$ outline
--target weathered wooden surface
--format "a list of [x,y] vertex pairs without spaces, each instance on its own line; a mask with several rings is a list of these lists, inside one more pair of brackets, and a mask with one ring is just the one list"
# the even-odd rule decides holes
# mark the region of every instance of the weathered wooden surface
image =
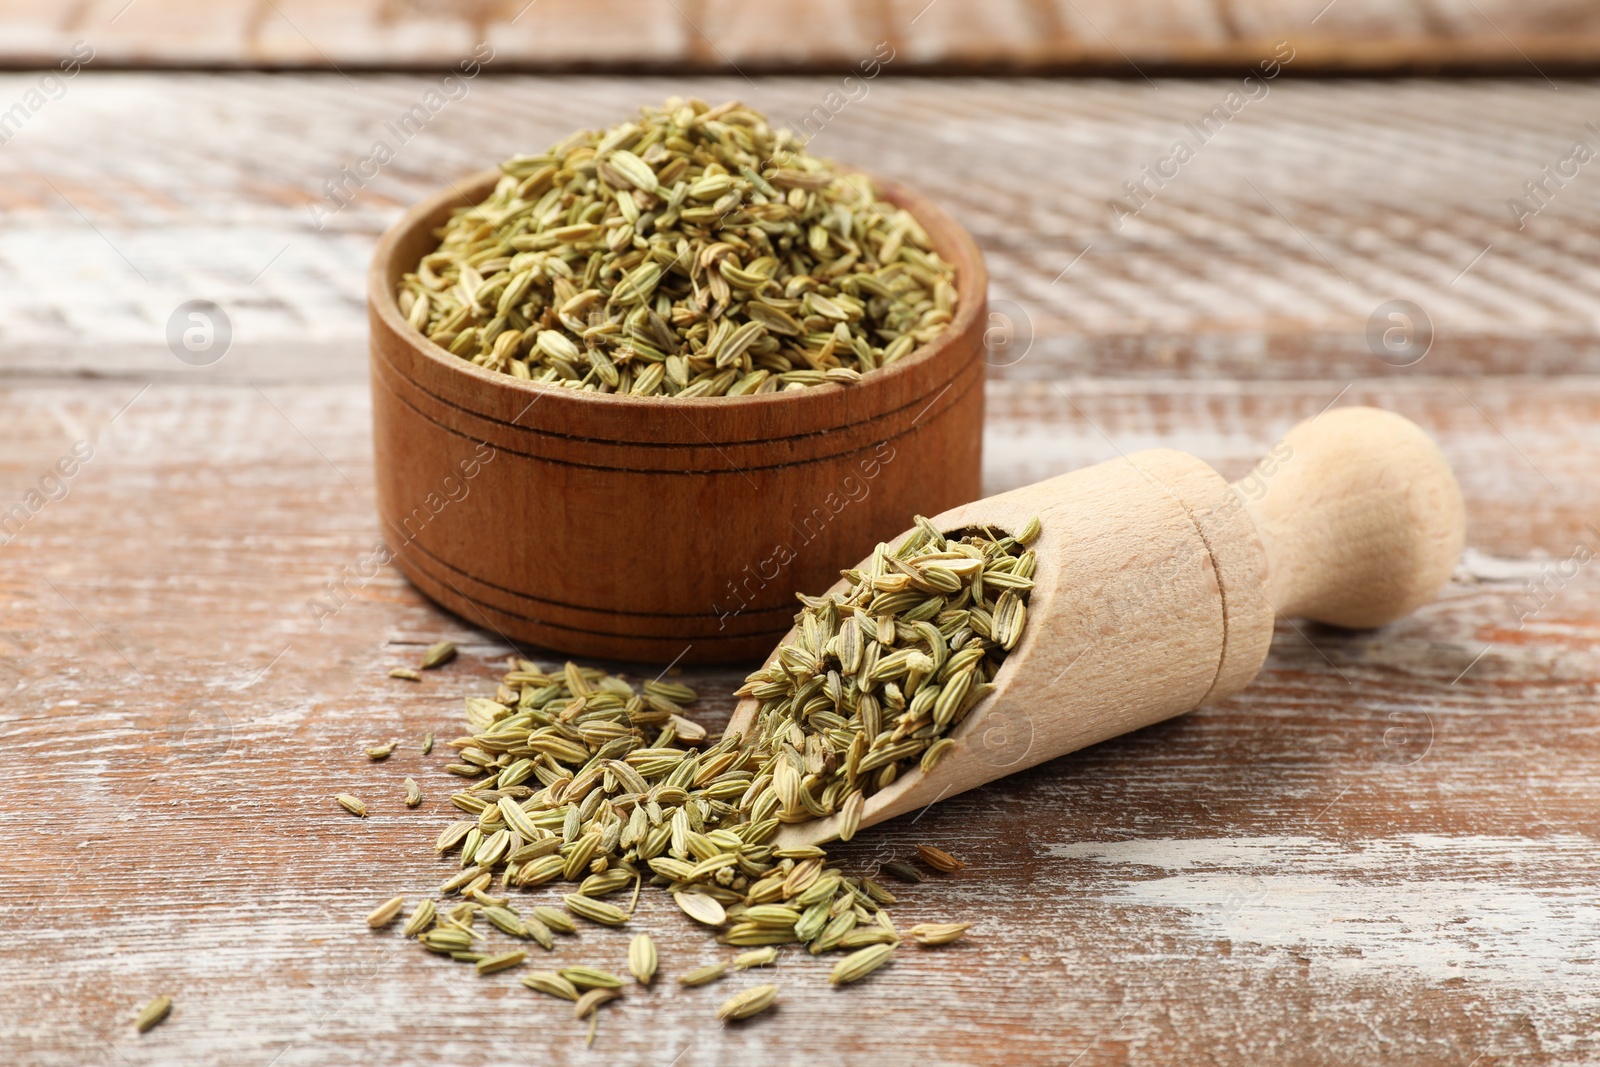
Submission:
[[[1562,573],[1577,544],[1600,548],[1600,421],[1587,174],[1518,233],[1502,202],[1600,111],[1584,83],[1277,85],[1118,235],[1103,204],[1222,83],[887,83],[825,133],[834,155],[877,159],[952,207],[986,246],[1000,297],[1029,310],[1034,350],[990,382],[984,487],[990,493],[1142,447],[1178,446],[1236,477],[1282,431],[1332,402],[1388,406],[1433,432],[1458,472],[1468,505],[1468,555],[1440,603],[1377,633],[1283,623],[1258,683],[1226,703],[1053,762],[866,833],[839,854],[856,870],[929,841],[965,857],[968,870],[903,891],[897,921],[974,917],[970,941],[939,953],[914,949],[856,990],[830,990],[824,960],[785,959],[781,1008],[752,1026],[720,1027],[714,1005],[754,976],[686,992],[670,982],[607,1009],[593,1054],[568,1011],[502,975],[484,979],[360,923],[374,903],[442,880],[428,844],[448,817],[450,779],[415,749],[424,730],[450,735],[461,699],[490,687],[505,645],[433,609],[391,571],[358,577],[376,540],[360,300],[365,251],[396,205],[498,156],[669,91],[667,82],[487,81],[320,233],[307,223],[305,200],[430,79],[324,77],[85,77],[0,153],[0,515],[83,440],[94,455],[0,546],[1,906],[12,934],[0,950],[0,1034],[19,1063],[975,1063],[1581,1064],[1600,1059],[1596,823],[1600,792],[1600,589],[1587,565]],[[1440,336],[1426,360],[1398,371],[1375,360],[1359,335],[1373,305],[1398,295],[1429,308]],[[234,315],[237,350],[207,369],[178,364],[160,337],[172,307],[195,296],[217,299]],[[657,936],[666,975],[729,954],[648,891],[637,925]],[[383,677],[440,636],[463,641],[463,658],[416,686]],[[788,107],[820,93],[827,81],[785,80],[752,90],[699,81],[690,89]],[[588,930],[554,957],[621,967],[627,938]],[[690,672],[710,724],[727,715],[738,671]],[[172,1018],[140,1038],[131,1014],[158,991],[177,997]],[[363,823],[332,804],[347,789],[373,806]],[[405,811],[399,781],[416,774],[428,800]],[[371,765],[360,747],[395,736],[403,748]],[[519,103],[554,100],[553,118],[523,120]],[[1046,129],[1070,147],[1040,151],[1025,139]],[[1054,286],[1048,284],[1087,241],[1097,246]],[[1254,200],[1246,177],[1294,223]]]
[[[949,209],[982,243],[991,271],[997,338],[1013,342],[993,360],[992,377],[1046,380],[1082,375],[1257,379],[1323,377],[1596,373],[1600,184],[1585,166],[1520,228],[1507,202],[1567,155],[1575,138],[1600,151],[1600,136],[1584,127],[1600,113],[1600,84],[1532,80],[1272,83],[1120,228],[1109,202],[1163,158],[1236,84],[1225,80],[1138,82],[881,80],[818,133],[814,150],[912,184]],[[404,145],[387,126],[439,84],[434,77],[305,75],[150,75],[81,74],[0,152],[0,367],[26,374],[82,373],[273,380],[365,375],[364,274],[373,240],[402,210],[440,186],[518,151],[543,147],[575,128],[609,125],[672,93],[747,99],[781,122],[796,122],[834,86],[825,79],[480,78]],[[203,373],[177,363],[167,348],[163,327],[181,301],[216,300],[234,321],[233,349]],[[1433,321],[1433,349],[1413,367],[1393,368],[1373,357],[1363,333],[1375,309],[1395,298],[1416,302]],[[383,140],[395,158],[358,187],[342,177]],[[33,78],[0,74],[0,101],[23,95]],[[344,182],[344,207],[326,197],[329,183]]]
[[435,0],[229,0],[200,5],[181,0],[7,0],[0,4],[0,59],[10,64],[51,62],[80,39],[92,42],[101,61],[120,65],[365,67],[448,66],[486,42],[501,65],[517,69],[658,68],[753,72],[795,68],[853,70],[869,57],[890,55],[903,68],[1102,71],[1134,76],[1174,68],[1232,69],[1253,64],[1285,38],[1305,49],[1305,62],[1322,70],[1495,69],[1518,73],[1593,65],[1600,40],[1600,16],[1582,0],[1416,0],[1387,4],[1361,0],[1068,0],[760,0],[483,0],[465,5]]

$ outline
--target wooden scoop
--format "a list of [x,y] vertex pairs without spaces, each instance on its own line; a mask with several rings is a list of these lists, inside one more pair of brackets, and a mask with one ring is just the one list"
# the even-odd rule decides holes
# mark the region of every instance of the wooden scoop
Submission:
[[[946,511],[931,520],[944,532],[984,526],[1015,533],[1037,514],[1042,528],[1025,632],[994,678],[995,689],[952,731],[953,747],[930,773],[913,768],[867,800],[859,825],[864,828],[1061,755],[1234,695],[1254,678],[1265,660],[1278,614],[1360,629],[1382,625],[1430,601],[1449,577],[1464,545],[1464,509],[1460,490],[1443,455],[1423,431],[1401,416],[1370,408],[1342,408],[1299,424],[1245,477],[1231,486],[1206,463],[1173,449],[1143,451]],[[838,836],[838,816],[785,825],[776,839],[784,846],[822,843]],[[727,732],[750,734],[759,702],[747,697],[736,708]]]

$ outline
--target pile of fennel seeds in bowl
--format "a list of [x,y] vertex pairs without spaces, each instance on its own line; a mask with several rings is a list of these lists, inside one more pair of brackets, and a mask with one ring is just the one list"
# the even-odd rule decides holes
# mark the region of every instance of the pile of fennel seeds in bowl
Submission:
[[[649,934],[635,933],[610,953],[621,965],[591,955],[580,963],[520,975],[530,989],[573,1002],[576,1016],[597,1026],[597,1008],[630,986],[649,987],[665,965],[685,987],[709,984],[735,972],[774,964],[783,945],[806,945],[809,954],[842,953],[828,977],[835,986],[851,986],[891,960],[904,938],[887,911],[896,898],[882,883],[835,868],[822,847],[778,848],[770,842],[781,825],[843,810],[849,838],[865,797],[918,761],[927,768],[950,746],[946,736],[984,695],[997,668],[1024,631],[1038,521],[1011,537],[985,530],[947,537],[922,518],[895,551],[881,545],[837,594],[801,598],[797,637],[740,689],[762,701],[753,737],[726,736],[715,742],[685,712],[697,694],[677,682],[650,681],[637,688],[624,679],[570,663],[549,674],[529,660],[514,660],[493,698],[467,698],[467,733],[446,743],[456,754],[446,770],[470,781],[451,798],[464,817],[447,826],[434,843],[440,855],[459,850],[459,869],[412,909],[401,931],[435,953],[473,965],[483,975],[522,970],[536,946],[551,953],[579,922],[628,930],[644,885],[667,891],[687,916],[718,931],[717,941],[742,951],[726,960],[689,969],[661,956]],[[756,1015],[778,1000],[780,989],[771,982],[743,990],[722,1003],[718,1016],[728,1021]],[[921,946],[939,946],[962,938],[970,923],[915,924],[906,934]],[[931,870],[947,874],[963,864],[942,850],[922,845],[917,853]],[[382,928],[400,920],[406,900],[397,896],[371,913],[368,924]],[[883,870],[906,882],[922,879],[908,864],[888,863]],[[528,892],[558,881],[545,900],[532,904]]]
[[956,307],[955,270],[934,252],[924,229],[910,213],[880,198],[871,179],[809,155],[792,131],[772,128],[765,116],[734,101],[720,105],[674,98],[608,130],[578,132],[539,155],[517,156],[501,164],[502,177],[486,201],[457,211],[439,233],[441,244],[398,284],[399,311],[429,340],[466,361],[522,379],[603,393],[680,397],[742,396],[848,381],[901,359],[948,327]]

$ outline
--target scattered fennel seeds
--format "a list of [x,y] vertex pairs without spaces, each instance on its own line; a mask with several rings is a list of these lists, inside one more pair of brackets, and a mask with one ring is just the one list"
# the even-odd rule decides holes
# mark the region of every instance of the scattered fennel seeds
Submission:
[[599,988],[620,989],[625,983],[622,978],[597,968],[586,966],[570,966],[559,971],[560,976],[567,980],[580,990]]
[[721,979],[726,976],[728,969],[728,964],[719,962],[706,965],[679,976],[678,981],[680,985],[691,987],[703,985]]
[[389,925],[398,917],[404,906],[404,896],[396,896],[373,910],[367,917],[367,925],[372,928],[381,928]]
[[854,952],[840,960],[835,966],[830,977],[831,983],[837,985],[854,983],[876,970],[889,960],[895,948],[894,943],[882,943],[871,945]]
[[742,1020],[763,1012],[775,1002],[779,987],[772,984],[765,984],[756,986],[735,995],[724,1002],[718,1010],[718,1018],[724,1021]]
[[922,874],[914,867],[907,863],[899,861],[890,861],[882,864],[880,868],[882,872],[903,882],[915,884],[925,880]]
[[424,898],[417,906],[407,920],[402,930],[402,936],[409,938],[416,936],[433,925],[436,915],[436,906],[432,898]]
[[628,923],[628,915],[615,905],[578,894],[570,894],[563,897],[563,901],[569,910],[581,917],[598,924],[610,926],[620,926]]
[[810,156],[790,129],[773,129],[765,116],[734,101],[717,106],[674,98],[608,130],[577,132],[541,154],[515,157],[501,164],[502,177],[486,201],[457,211],[441,232],[441,242],[398,285],[398,307],[413,328],[464,360],[523,380],[607,393],[687,397],[736,396],[859,380],[860,374],[895,362],[948,328],[956,305],[955,270],[934,252],[925,230],[909,213],[881,199],[870,178]]
[[528,956],[526,950],[519,949],[489,956],[485,956],[476,960],[476,969],[480,975],[488,975],[517,966],[524,962]]
[[[884,959],[902,939],[885,910],[895,896],[873,879],[853,876],[830,863],[826,850],[815,846],[781,848],[772,843],[782,804],[773,781],[778,755],[736,736],[713,741],[685,725],[695,693],[676,682],[651,681],[640,686],[575,663],[547,672],[528,660],[513,660],[494,696],[466,700],[466,732],[447,743],[457,753],[467,779],[450,798],[461,817],[445,826],[434,843],[438,853],[456,853],[461,869],[439,885],[440,900],[414,912],[404,931],[434,953],[477,965],[486,972],[524,962],[497,944],[500,936],[553,948],[553,932],[574,933],[577,919],[621,927],[634,914],[602,898],[650,883],[670,893],[686,915],[718,931],[722,942],[750,951],[676,977],[685,987],[714,982],[737,968],[766,966],[782,944],[805,944],[811,953],[852,952],[852,968],[862,967],[860,950],[877,948]],[[621,977],[591,968],[569,968],[523,978],[531,989],[575,1002]],[[558,895],[565,908],[537,905],[524,915],[511,901],[516,891],[559,880],[576,884]],[[650,939],[634,937],[628,947],[627,970],[638,981],[659,968]]]
[[381,761],[389,757],[393,752],[398,742],[394,740],[383,745],[368,747],[364,750],[368,758],[374,761]]
[[160,995],[148,1002],[140,1011],[135,1020],[136,1030],[140,1033],[145,1033],[163,1021],[169,1014],[173,1003],[172,998],[166,995]]
[[701,892],[676,892],[673,897],[683,912],[700,923],[710,926],[721,926],[726,920],[726,912],[723,906],[716,898]]
[[658,955],[656,947],[647,934],[639,933],[630,942],[628,958],[630,972],[641,985],[649,986],[653,982],[658,966]]
[[732,965],[735,970],[745,970],[765,966],[776,962],[778,955],[777,948],[770,946],[745,952],[736,957]]
[[524,985],[546,994],[571,1001],[577,1001],[581,994],[576,986],[558,973],[550,972],[533,972],[520,979]]
[[421,670],[431,670],[447,664],[457,656],[457,648],[453,642],[445,640],[430,645],[425,649],[419,666]]
[[952,873],[963,868],[967,865],[961,860],[945,851],[933,846],[919,845],[917,849],[919,858],[930,867],[942,873]]
[[962,937],[972,924],[968,923],[921,923],[910,928],[909,935],[917,943],[927,946],[935,946],[950,943]]
[[433,732],[429,731],[425,735],[421,748],[421,755],[426,756],[430,754],[433,748],[435,736]]
[[414,808],[420,804],[423,798],[419,785],[414,778],[408,776],[404,779],[405,797],[405,803],[408,808]]
[[347,793],[340,793],[335,798],[338,804],[353,815],[364,818],[367,814],[367,806],[359,798]]
[[582,1019],[590,1015],[598,1006],[621,996],[617,989],[609,987],[595,987],[580,995],[576,1001],[574,1013],[576,1018]]

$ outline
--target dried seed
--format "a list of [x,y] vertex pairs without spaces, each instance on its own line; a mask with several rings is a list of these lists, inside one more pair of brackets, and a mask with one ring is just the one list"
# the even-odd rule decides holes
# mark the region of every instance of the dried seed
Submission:
[[907,863],[896,861],[882,863],[880,869],[883,873],[903,882],[912,883],[920,883],[925,880],[923,875],[914,867]]
[[841,807],[838,837],[842,841],[848,842],[856,835],[864,808],[865,796],[861,790],[857,789],[848,796]]
[[518,966],[527,959],[527,951],[519,949],[511,951],[484,957],[476,961],[476,967],[479,975],[487,975]]
[[435,851],[442,853],[448,851],[462,842],[475,827],[476,823],[466,820],[460,820],[450,824],[441,832],[434,845]]
[[617,989],[624,985],[623,979],[608,972],[587,966],[573,966],[562,969],[559,974],[580,989],[606,988]]
[[421,754],[425,756],[429,755],[433,748],[435,736],[433,732],[430,731],[425,734],[424,740],[421,746]]
[[717,926],[726,922],[726,912],[722,905],[714,898],[706,894],[697,892],[675,892],[673,896],[680,909],[696,921],[709,926]]
[[469,950],[473,939],[470,931],[456,927],[437,927],[417,935],[419,942],[432,951],[442,954],[452,954],[456,952]]
[[933,846],[925,845],[918,845],[917,850],[919,858],[930,867],[942,873],[950,873],[964,868],[966,864],[949,853]]
[[549,927],[536,917],[530,916],[524,916],[521,920],[528,936],[547,951],[553,951],[555,946],[553,933]]
[[840,960],[834,967],[830,976],[830,982],[835,985],[850,984],[858,981],[879,968],[890,959],[896,947],[892,944],[874,944],[854,952]]
[[453,642],[446,640],[428,646],[423,653],[420,665],[421,670],[429,670],[437,668],[452,661],[457,656],[457,648]]
[[388,671],[388,676],[392,678],[417,682],[421,680],[421,674],[416,670],[410,668],[398,667]]
[[398,917],[404,906],[404,896],[396,896],[381,905],[368,914],[366,921],[370,928],[379,928],[389,925]]
[[629,948],[629,969],[639,983],[648,986],[652,983],[658,967],[658,956],[656,947],[648,935],[641,933],[632,938]]
[[342,793],[334,797],[340,806],[350,813],[363,818],[367,815],[367,806],[358,798],[350,794]]
[[[881,544],[861,567],[846,571],[842,589],[820,597],[803,597],[794,637],[784,642],[771,664],[749,675],[737,693],[760,701],[749,741],[770,769],[770,800],[758,789],[740,801],[751,822],[775,817],[786,823],[836,813],[838,836],[853,839],[871,796],[917,766],[932,772],[955,745],[949,735],[989,691],[1006,653],[1021,637],[1035,560],[1015,538],[987,528],[949,535],[919,516],[912,530],[893,547]],[[823,318],[832,318],[843,297],[818,298],[808,291],[802,301]],[[786,898],[805,888],[797,867],[794,881],[784,887]]]
[[686,986],[698,986],[719,980],[726,976],[728,968],[727,963],[712,963],[683,974],[678,979],[679,984]]
[[408,808],[414,808],[422,802],[422,794],[419,786],[415,779],[409,776],[404,779],[405,797],[405,803]]
[[617,926],[625,925],[628,921],[627,914],[615,906],[605,901],[587,897],[577,894],[570,894],[563,897],[563,901],[569,910],[581,917],[602,925]]
[[746,990],[726,1000],[718,1010],[718,1018],[724,1021],[729,1021],[745,1019],[765,1011],[775,1002],[779,988],[773,984],[763,984]]
[[490,905],[484,908],[482,913],[487,920],[498,929],[510,936],[521,938],[528,938],[528,930],[523,920],[516,912],[505,906]]
[[376,761],[380,761],[386,759],[394,750],[398,741],[391,741],[384,745],[368,747],[364,750],[369,759]]
[[552,996],[572,1001],[578,1001],[581,992],[569,981],[559,974],[551,972],[533,972],[521,978],[521,982],[528,987]]
[[934,251],[925,230],[909,213],[880,198],[872,181],[807,154],[795,137],[746,106],[670,102],[606,131],[575,134],[541,154],[515,157],[502,163],[504,178],[481,204],[455,213],[440,232],[440,241],[398,282],[397,297],[413,329],[462,360],[543,385],[644,396],[717,397],[852,381],[903,358],[947,329],[958,303],[954,269]]
[[912,926],[909,931],[911,938],[921,944],[930,946],[947,944],[958,939],[971,927],[971,923],[923,923]]
[[566,934],[576,934],[576,927],[567,915],[557,909],[546,906],[536,906],[533,910],[533,916],[551,929]]
[[778,957],[778,950],[774,947],[765,947],[742,953],[735,958],[732,965],[734,969],[741,971],[774,963]]
[[166,995],[161,995],[154,998],[143,1007],[138,1014],[135,1021],[135,1027],[140,1034],[148,1031],[163,1021],[169,1014],[173,1003],[172,998]]
[[432,898],[424,898],[416,907],[408,918],[402,930],[402,936],[409,938],[419,935],[433,923],[436,915],[436,906]]
[[955,744],[954,740],[948,737],[944,737],[935,742],[924,751],[920,761],[920,768],[924,774],[932,771],[949,750],[953,748]]
[[576,1018],[582,1019],[590,1015],[599,1005],[618,998],[621,994],[617,989],[604,987],[590,989],[581,995],[576,1001],[574,1013]]
[[885,887],[873,880],[864,878],[861,883],[861,888],[873,902],[879,905],[889,905],[897,902],[897,898]]

